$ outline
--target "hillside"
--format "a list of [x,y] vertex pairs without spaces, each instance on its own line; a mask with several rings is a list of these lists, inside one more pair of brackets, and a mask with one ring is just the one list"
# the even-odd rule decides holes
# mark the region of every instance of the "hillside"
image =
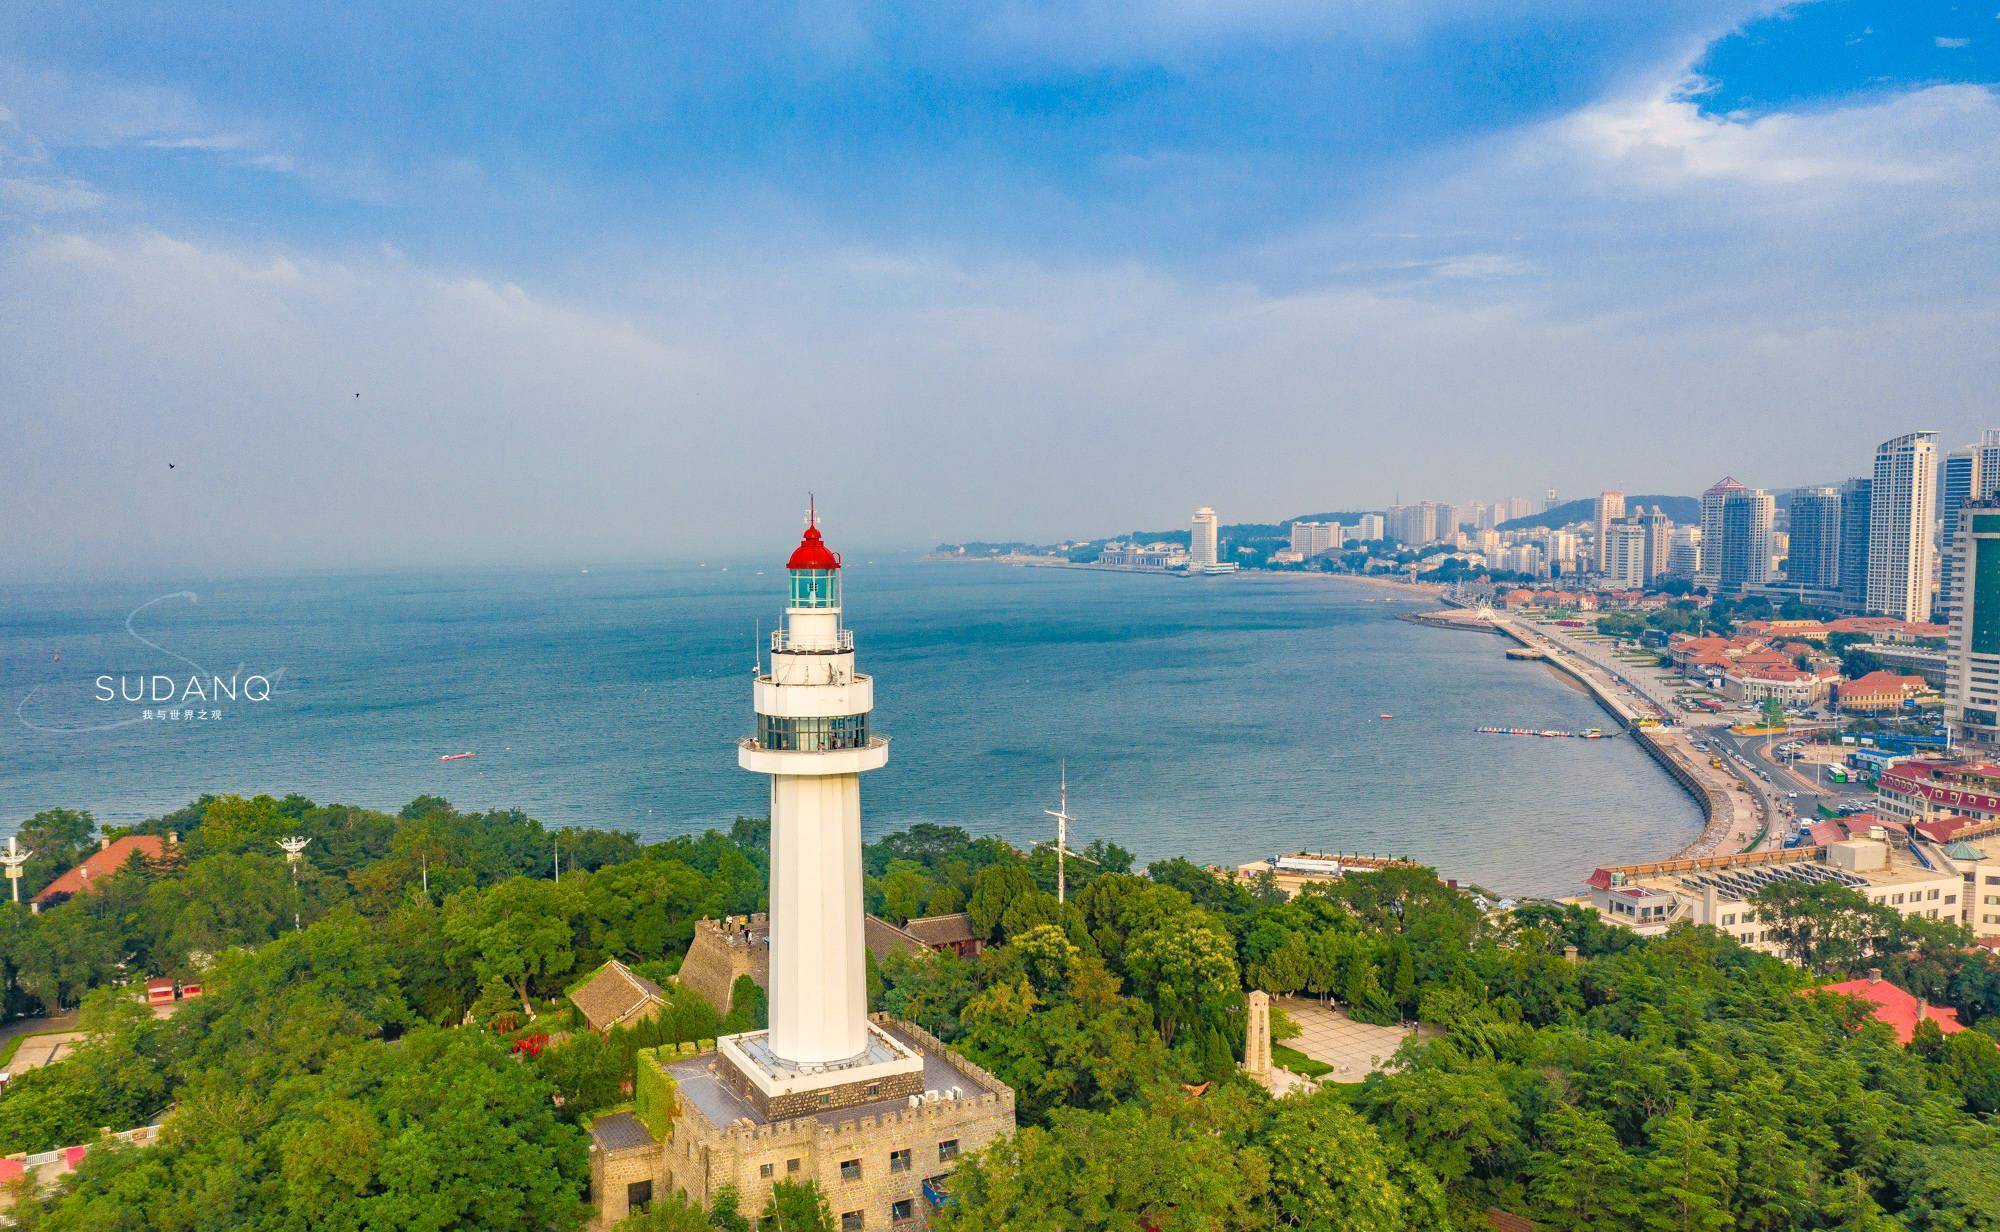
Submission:
[[[1568,524],[1595,520],[1595,496],[1565,502],[1539,514],[1500,523],[1499,530],[1519,530],[1560,527]],[[1628,511],[1642,505],[1649,509],[1663,507],[1668,517],[1678,524],[1696,524],[1701,519],[1699,498],[1667,495],[1636,495],[1626,497]]]

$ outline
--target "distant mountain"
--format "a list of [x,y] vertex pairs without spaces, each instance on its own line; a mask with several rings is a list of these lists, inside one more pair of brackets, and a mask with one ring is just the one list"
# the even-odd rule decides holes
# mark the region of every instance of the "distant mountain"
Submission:
[[[1596,497],[1589,497],[1562,503],[1542,513],[1500,523],[1499,530],[1519,530],[1553,528],[1573,523],[1594,521]],[[1675,524],[1698,524],[1700,520],[1699,498],[1667,495],[1636,495],[1625,498],[1628,512],[1642,506],[1648,509],[1661,508]]]

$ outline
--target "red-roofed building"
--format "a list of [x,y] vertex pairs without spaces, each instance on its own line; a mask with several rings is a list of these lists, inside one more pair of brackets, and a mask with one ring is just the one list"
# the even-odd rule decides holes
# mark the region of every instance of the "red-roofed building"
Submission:
[[1839,710],[1851,713],[1874,713],[1900,710],[1908,702],[1934,695],[1928,683],[1921,675],[1903,675],[1885,670],[1878,670],[1837,686],[1836,699]]
[[1950,635],[1948,625],[1906,621],[1888,616],[1854,616],[1835,620],[1825,626],[1830,634],[1860,634],[1879,642],[1898,643],[1912,643],[1922,641],[1942,641]]
[[1971,826],[1982,824],[1978,819],[1966,816],[1946,816],[1916,822],[1911,828],[1932,841],[1940,843],[1950,842],[1962,831]]
[[1808,706],[1823,700],[1840,677],[1836,670],[1829,668],[1802,669],[1786,656],[1769,652],[1742,656],[1721,673],[1721,691],[1735,701],[1754,704],[1773,698],[1788,706]]
[[2000,766],[1979,763],[1915,758],[1896,762],[1881,771],[1877,778],[1877,811],[1899,820],[1916,821],[1961,815],[1984,821],[2000,819]]
[[157,835],[138,834],[102,842],[100,849],[64,873],[33,897],[30,907],[35,911],[57,904],[77,895],[93,892],[103,879],[122,870],[135,855],[149,863],[157,863],[165,859],[168,847],[167,840]]
[[1872,972],[1868,977],[1825,985],[1802,993],[1817,992],[1853,997],[1868,1002],[1874,1019],[1891,1027],[1901,1044],[1907,1045],[1912,1041],[1919,1018],[1927,1018],[1936,1023],[1941,1033],[1948,1035],[1967,1029],[1958,1021],[1956,1009],[1934,1007],[1880,977],[1878,972]]

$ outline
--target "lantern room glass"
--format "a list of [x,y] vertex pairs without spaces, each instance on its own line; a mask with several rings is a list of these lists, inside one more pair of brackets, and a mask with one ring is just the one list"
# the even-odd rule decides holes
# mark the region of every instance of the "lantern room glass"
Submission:
[[791,579],[790,605],[795,608],[837,608],[840,604],[840,575],[838,570],[796,569],[790,571]]

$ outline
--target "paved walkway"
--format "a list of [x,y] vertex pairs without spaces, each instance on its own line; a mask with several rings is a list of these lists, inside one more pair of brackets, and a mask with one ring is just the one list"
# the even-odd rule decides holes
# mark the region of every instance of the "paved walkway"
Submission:
[[7,1073],[15,1076],[57,1061],[68,1055],[84,1037],[79,1031],[32,1036],[23,1040],[7,1066]]
[[[1334,1068],[1321,1081],[1347,1083],[1360,1082],[1373,1072],[1387,1068],[1396,1049],[1415,1031],[1400,1027],[1385,1027],[1355,1022],[1343,1012],[1326,1007],[1316,1000],[1291,996],[1273,997],[1273,1007],[1282,1009],[1300,1028],[1300,1035],[1282,1044]],[[1435,1032],[1424,1031],[1427,1037]]]

